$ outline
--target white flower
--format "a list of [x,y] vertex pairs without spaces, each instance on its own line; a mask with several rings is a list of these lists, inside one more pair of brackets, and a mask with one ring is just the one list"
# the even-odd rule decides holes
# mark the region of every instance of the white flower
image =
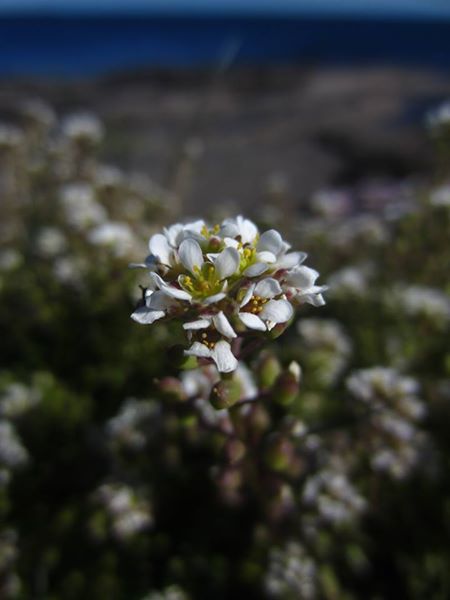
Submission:
[[238,337],[224,313],[221,311],[212,315],[204,315],[199,319],[195,321],[186,323],[182,327],[188,331],[193,331],[206,329],[212,326],[221,334],[225,337],[231,339]]
[[216,343],[211,343],[210,347],[203,343],[195,341],[189,349],[185,350],[185,354],[189,356],[194,356],[200,358],[212,359],[221,373],[228,373],[234,371],[238,365],[238,361],[233,354],[229,342],[221,340]]
[[28,453],[17,434],[13,424],[5,420],[0,420],[0,464],[8,468],[13,469],[22,465],[28,461]]
[[36,246],[40,254],[41,254],[45,257],[51,258],[61,253],[66,248],[66,239],[63,233],[59,229],[52,227],[44,227],[39,232],[36,241]]
[[88,113],[76,113],[66,117],[62,123],[62,131],[65,136],[74,141],[88,141],[92,143],[96,143],[100,142],[103,136],[103,126],[100,120],[95,115]]
[[290,300],[295,303],[308,303],[317,307],[326,304],[321,293],[327,290],[327,286],[318,286],[314,284],[319,276],[318,272],[308,267],[301,265],[290,270],[285,276],[284,281],[289,290],[287,295]]
[[97,245],[110,247],[117,257],[122,257],[128,254],[133,246],[133,235],[131,229],[126,223],[114,222],[107,222],[96,227],[89,232],[88,238],[91,243]]
[[145,300],[144,304],[140,306],[132,313],[131,318],[135,321],[144,325],[149,325],[160,319],[164,318],[168,313],[176,304],[173,297],[160,290],[146,290],[145,295]]
[[428,112],[426,116],[426,123],[429,129],[433,130],[437,130],[450,125],[450,101],[447,100],[438,106]]
[[302,263],[306,259],[306,254],[302,252],[297,252],[287,253],[291,246],[285,242],[276,230],[268,230],[262,234],[256,245],[255,262],[245,269],[243,274],[249,277],[257,277],[268,271],[272,272],[281,269],[289,269]]
[[241,245],[249,244],[253,244],[258,234],[258,228],[253,222],[240,216],[239,217],[226,219],[224,220],[220,229],[220,234],[225,238],[234,239],[239,238]]
[[446,184],[435,189],[431,192],[430,197],[430,203],[434,206],[450,207],[450,185]]
[[399,286],[393,290],[391,302],[392,300],[396,305],[400,305],[408,316],[415,317],[424,317],[445,323],[450,320],[450,300],[447,294],[438,289],[422,286],[415,286],[401,287]]
[[89,184],[81,183],[66,184],[61,191],[61,203],[68,223],[77,229],[84,230],[94,225],[99,225],[107,220],[107,214],[104,208],[96,201],[94,190]]
[[239,318],[247,328],[263,331],[271,330],[276,324],[287,322],[293,315],[293,309],[291,305],[285,298],[275,299],[274,298],[282,295],[282,289],[278,281],[272,278],[266,278],[257,283],[250,286],[246,292],[240,304]]

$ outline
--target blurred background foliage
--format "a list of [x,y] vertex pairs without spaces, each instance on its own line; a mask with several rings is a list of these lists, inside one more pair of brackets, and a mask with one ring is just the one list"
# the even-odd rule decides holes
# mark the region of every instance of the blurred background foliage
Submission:
[[[127,267],[145,256],[148,237],[169,222],[187,218],[183,205],[184,178],[191,175],[198,147],[194,144],[180,154],[171,191],[142,176],[102,162],[105,127],[93,113],[59,115],[41,100],[26,100],[14,107],[12,119],[0,126],[0,330],[0,598],[181,600],[209,598],[356,599],[404,598],[444,600],[450,596],[449,402],[450,390],[448,246],[450,203],[448,172],[450,111],[444,104],[427,119],[430,137],[435,143],[435,175],[317,189],[299,209],[281,178],[272,180],[266,192],[254,200],[251,215],[262,229],[275,227],[298,248],[305,251],[330,287],[325,308],[301,310],[297,322],[261,354],[250,355],[239,378],[244,404],[228,411],[213,409],[207,397],[214,378],[209,368],[180,372],[172,347],[182,339],[176,324],[139,327],[128,318],[147,279]],[[212,200],[202,215],[215,222],[228,212]],[[287,367],[294,360],[302,366],[301,380]]]

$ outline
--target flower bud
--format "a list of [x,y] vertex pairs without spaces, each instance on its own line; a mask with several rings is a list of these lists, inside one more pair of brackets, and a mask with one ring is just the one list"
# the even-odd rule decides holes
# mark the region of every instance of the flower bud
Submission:
[[231,379],[223,379],[215,384],[211,390],[210,401],[214,408],[218,410],[228,408],[234,405],[240,399],[241,393],[241,387],[238,382]]
[[225,446],[225,454],[229,463],[233,464],[237,463],[245,456],[246,450],[245,446],[240,440],[234,439],[228,441]]
[[288,406],[292,404],[297,397],[299,390],[299,367],[297,363],[293,367],[291,362],[290,367],[279,376],[273,389],[273,400],[274,402],[283,406]]
[[266,353],[259,362],[257,366],[257,375],[259,384],[262,389],[267,389],[271,388],[281,373],[281,367],[280,363],[274,354]]
[[295,457],[293,444],[287,439],[278,435],[271,439],[265,454],[266,462],[269,467],[275,471],[282,472],[288,471]]
[[246,421],[248,429],[251,434],[261,435],[265,433],[271,425],[270,417],[266,409],[259,402],[255,402],[251,407],[246,417]]
[[177,378],[168,376],[161,379],[158,383],[159,389],[164,396],[171,400],[178,401],[182,401],[186,400],[186,395],[184,391],[181,382]]
[[216,237],[211,237],[209,241],[208,251],[211,252],[219,252],[222,247],[222,242],[220,238]]
[[286,329],[290,326],[291,322],[291,319],[287,322],[283,323],[279,323],[273,327],[268,334],[269,339],[273,339],[272,340],[276,339],[283,334]]

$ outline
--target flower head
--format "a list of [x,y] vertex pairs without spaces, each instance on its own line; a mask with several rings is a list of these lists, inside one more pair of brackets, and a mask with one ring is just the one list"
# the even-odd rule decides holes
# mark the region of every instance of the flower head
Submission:
[[185,353],[215,363],[220,372],[233,372],[238,365],[231,343],[238,337],[269,331],[279,324],[287,324],[294,315],[294,307],[306,302],[318,306],[325,304],[321,293],[327,288],[316,285],[317,272],[302,265],[307,255],[302,252],[290,252],[290,246],[275,229],[259,233],[257,226],[249,220],[239,216],[211,227],[202,220],[181,224],[175,224],[152,236],[149,241],[150,255],[142,262],[131,265],[149,270],[149,285],[139,306],[132,314],[133,319],[142,324],[151,324],[159,319],[180,318],[191,345]]

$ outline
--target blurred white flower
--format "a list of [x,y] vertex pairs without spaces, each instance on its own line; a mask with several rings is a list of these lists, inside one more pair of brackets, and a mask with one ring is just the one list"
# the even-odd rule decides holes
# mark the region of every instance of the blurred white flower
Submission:
[[388,301],[395,306],[402,309],[406,315],[413,317],[425,317],[431,320],[447,323],[450,319],[450,297],[439,289],[422,286],[404,286],[406,287],[397,286],[388,294]]
[[296,598],[304,600],[313,600],[317,597],[318,587],[318,570],[313,558],[308,555],[304,547],[300,544],[296,542],[288,542],[284,547],[271,549],[269,556],[269,562],[264,580],[266,591],[270,597],[283,599],[288,598]]
[[97,500],[103,505],[111,520],[111,528],[113,535],[121,541],[125,541],[152,526],[153,522],[153,515],[148,501],[139,493],[135,491],[130,487],[123,484],[115,483],[102,485],[96,492]]
[[23,144],[24,140],[24,135],[22,131],[18,128],[12,125],[0,123],[0,149],[11,150],[19,147]]
[[344,297],[348,295],[359,296],[364,296],[368,290],[368,269],[364,266],[360,267],[356,266],[349,266],[334,272],[329,278],[329,289],[330,295],[337,297]]
[[101,224],[107,220],[107,214],[105,209],[96,201],[94,190],[89,184],[83,183],[71,183],[65,185],[61,191],[61,202],[66,220],[72,226],[76,229],[84,230],[92,226]]
[[145,445],[147,441],[147,437],[141,427],[150,418],[158,414],[159,410],[157,405],[148,401],[142,401],[131,398],[125,402],[116,416],[108,420],[105,427],[109,439],[115,443],[137,450],[142,449]]
[[102,124],[98,117],[91,113],[75,113],[68,116],[62,121],[61,127],[63,135],[75,142],[83,142],[85,141],[96,144],[101,141],[104,132]]
[[435,189],[431,191],[429,198],[431,205],[435,206],[450,207],[450,184],[446,184]]
[[11,419],[20,416],[38,404],[41,398],[39,391],[16,382],[10,384],[5,387],[0,395],[0,417]]
[[448,100],[443,102],[439,105],[429,111],[426,115],[426,124],[429,129],[433,132],[435,132],[450,125],[450,101]]
[[108,247],[116,257],[122,257],[129,255],[134,245],[134,238],[132,230],[126,223],[112,222],[107,222],[95,227],[89,231],[88,236],[89,241],[95,245]]
[[8,271],[12,270],[16,268],[22,264],[23,260],[22,254],[18,250],[11,248],[0,251],[0,271]]
[[17,434],[13,424],[5,420],[0,420],[0,464],[12,469],[24,465],[28,460],[28,453]]
[[36,249],[39,254],[47,258],[51,258],[61,253],[66,247],[66,239],[63,233],[55,227],[45,227],[38,230],[36,241]]

